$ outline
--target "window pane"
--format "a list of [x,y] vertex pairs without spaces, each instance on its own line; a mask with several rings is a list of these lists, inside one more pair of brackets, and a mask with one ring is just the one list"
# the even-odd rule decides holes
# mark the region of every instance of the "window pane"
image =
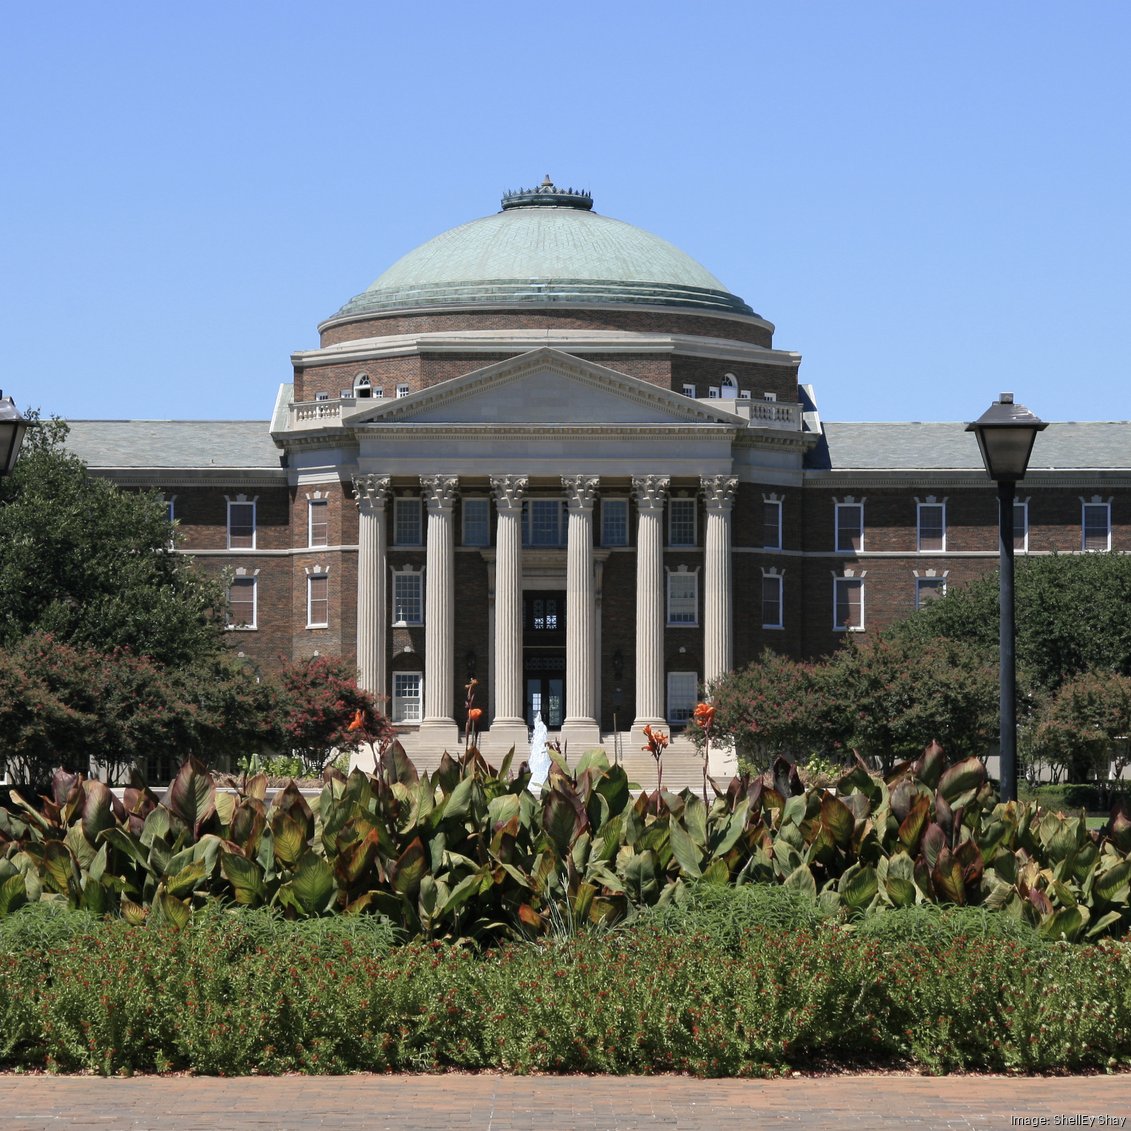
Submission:
[[686,724],[692,716],[696,704],[698,684],[697,672],[668,672],[667,684],[668,696],[668,704],[667,717],[670,724]]
[[489,546],[491,542],[491,509],[486,499],[465,499],[463,505],[463,545],[468,546]]
[[863,580],[855,578],[836,578],[835,586],[834,628],[838,630],[858,629],[863,627]]
[[605,499],[601,504],[602,532],[602,544],[607,547],[618,546],[624,546],[628,544],[628,500]]
[[669,546],[696,546],[696,501],[692,499],[671,499],[669,506]]
[[421,500],[414,498],[397,498],[394,507],[394,545],[421,545],[422,541]]
[[418,722],[422,716],[422,675],[418,673],[393,673],[393,711],[392,716],[394,722]]
[[1014,524],[1014,551],[1024,551],[1028,549],[1027,543],[1028,533],[1028,504],[1025,502],[1015,503],[1013,508]]
[[697,574],[685,573],[669,573],[668,578],[668,624],[697,624]]
[[324,500],[309,500],[309,545],[312,547],[328,545],[328,502]]
[[940,551],[945,549],[945,507],[941,504],[919,504],[918,509],[918,538],[920,551]]
[[228,518],[228,548],[255,549],[255,505],[252,501],[241,503],[229,503]]
[[1109,504],[1085,504],[1083,508],[1083,549],[1093,551],[1106,551],[1110,548],[1109,527]]
[[562,544],[561,529],[562,525],[561,518],[563,506],[561,500],[532,500],[528,505],[529,538],[528,544],[534,546],[558,546]]
[[417,624],[423,623],[422,602],[422,587],[423,575],[419,573],[393,573],[393,619],[394,623]]
[[769,501],[763,503],[763,547],[770,549],[781,549],[781,521],[782,511],[780,501]]
[[308,626],[323,626],[328,624],[328,577],[323,575],[308,576]]
[[841,552],[862,551],[863,523],[862,504],[837,504],[835,512],[836,528],[836,550]]
[[762,577],[762,619],[763,627],[770,628],[781,628],[783,623],[782,615],[782,577],[773,575]]
[[916,580],[916,608],[920,608],[929,603],[945,595],[945,578],[921,578]]
[[228,626],[238,628],[254,628],[256,624],[256,578],[235,578],[229,588],[229,617]]

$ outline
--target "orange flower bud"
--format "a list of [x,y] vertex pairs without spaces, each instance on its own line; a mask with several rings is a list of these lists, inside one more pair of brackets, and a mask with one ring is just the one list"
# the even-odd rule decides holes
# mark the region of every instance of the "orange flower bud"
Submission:
[[364,711],[358,708],[347,728],[350,733],[361,729],[364,725]]

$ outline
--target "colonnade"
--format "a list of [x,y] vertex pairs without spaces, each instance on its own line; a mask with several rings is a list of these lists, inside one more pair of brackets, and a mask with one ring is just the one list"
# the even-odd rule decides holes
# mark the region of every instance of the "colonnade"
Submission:
[[[566,716],[562,728],[563,739],[583,745],[599,742],[597,597],[593,515],[600,485],[599,477],[580,474],[561,477],[568,518],[566,546]],[[524,475],[494,476],[490,482],[496,513],[493,666],[489,679],[495,700],[490,737],[507,745],[524,743],[527,734],[523,708],[523,562],[522,509],[530,481]],[[430,476],[419,479],[426,510],[425,642],[422,732],[443,743],[453,743],[458,732],[454,711],[454,506],[459,494],[459,479],[451,476]],[[631,481],[637,511],[635,692],[636,710],[633,731],[665,721],[664,648],[665,624],[664,514],[671,482],[665,475],[643,475]],[[386,598],[387,548],[386,506],[392,493],[390,475],[368,474],[353,480],[359,517],[357,653],[360,685],[382,694],[389,688],[386,662],[389,615]],[[702,678],[708,683],[732,666],[731,514],[738,480],[722,475],[702,478],[700,486],[705,512]]]

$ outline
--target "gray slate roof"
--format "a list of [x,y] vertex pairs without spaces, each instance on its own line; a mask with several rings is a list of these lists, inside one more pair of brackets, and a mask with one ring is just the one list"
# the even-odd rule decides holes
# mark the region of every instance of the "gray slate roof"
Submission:
[[281,453],[271,439],[269,421],[218,421],[76,420],[67,422],[70,430],[65,447],[95,469],[193,469],[208,468],[279,469]]
[[[974,433],[967,433],[963,422],[838,423],[823,422],[824,441],[807,456],[806,466],[815,470],[983,470],[983,465]],[[1037,437],[1030,464],[1030,470],[1108,470],[1131,469],[1131,422],[1125,421],[1052,423]]]

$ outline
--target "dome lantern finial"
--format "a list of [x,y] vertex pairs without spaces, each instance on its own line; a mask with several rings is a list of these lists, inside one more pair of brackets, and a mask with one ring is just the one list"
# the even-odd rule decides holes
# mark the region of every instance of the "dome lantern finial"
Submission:
[[565,189],[557,187],[547,172],[541,184],[534,188],[505,192],[501,202],[503,210],[534,206],[547,207],[564,207],[588,211],[592,210],[592,197],[588,190]]

